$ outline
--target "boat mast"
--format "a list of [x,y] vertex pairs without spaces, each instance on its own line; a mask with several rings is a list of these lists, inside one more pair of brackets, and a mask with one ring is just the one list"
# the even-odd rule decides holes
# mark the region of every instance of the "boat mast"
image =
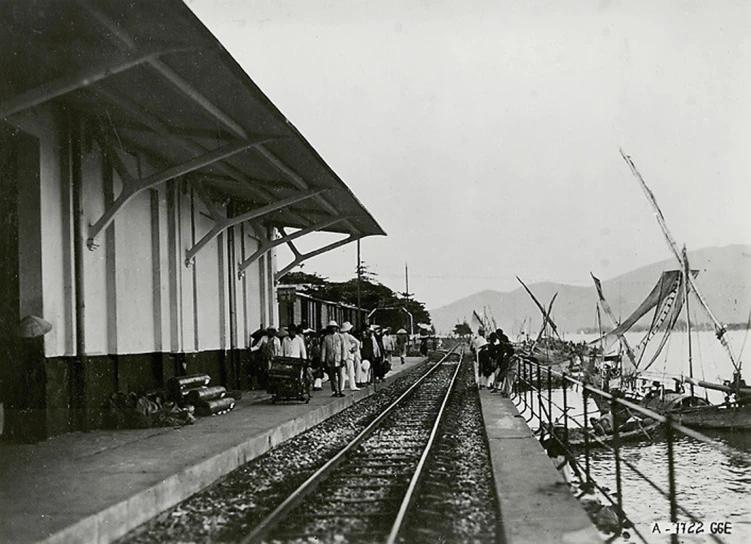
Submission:
[[540,302],[522,280],[517,275],[516,278],[530,296],[542,314],[543,318],[543,328],[538,338],[538,342],[542,334],[547,328],[548,324],[559,339],[561,338],[555,324],[550,317],[550,312],[552,309],[552,305],[558,293],[555,294],[550,304],[550,308],[546,311],[545,307]]
[[684,244],[682,251],[682,255],[684,266],[683,270],[684,280],[684,302],[686,313],[687,330],[688,340],[688,350],[689,376],[692,381],[690,384],[691,396],[693,397],[695,392],[693,382],[693,362],[692,351],[691,328],[691,324],[689,302],[689,284],[688,279],[690,276],[690,271],[686,248]]
[[[618,327],[620,324],[607,300],[605,299],[600,280],[590,272],[590,274],[594,282],[597,292],[600,304],[614,327]],[[627,354],[635,370],[638,369],[639,362],[636,359],[634,352],[625,336],[626,335],[619,335],[620,346],[625,348]],[[599,313],[599,305],[598,308],[598,319],[600,318]],[[599,334],[602,336],[602,329]]]
[[[629,166],[632,172],[639,182],[649,201],[655,211],[655,216],[661,228],[670,248],[681,265],[685,267],[684,261],[676,243],[671,234],[668,228],[661,210],[658,205],[653,193],[649,188],[630,157],[626,155],[623,149],[619,149],[621,155]],[[716,336],[725,349],[735,370],[740,376],[740,365],[737,361],[727,340],[724,336],[726,332],[725,326],[720,323],[709,308],[708,304],[698,288],[691,274],[688,274],[687,281],[697,297],[701,305],[713,323]]]

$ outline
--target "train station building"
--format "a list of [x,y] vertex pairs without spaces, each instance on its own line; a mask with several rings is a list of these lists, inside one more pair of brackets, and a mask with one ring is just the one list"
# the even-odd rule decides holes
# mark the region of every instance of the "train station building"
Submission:
[[[33,439],[99,426],[101,404],[115,391],[142,391],[162,387],[170,377],[198,373],[210,374],[212,382],[240,389],[250,333],[262,326],[279,325],[276,280],[305,260],[367,236],[385,234],[372,215],[182,1],[64,1],[2,3],[0,103],[0,291],[0,401],[4,408],[4,434]],[[322,231],[339,234],[339,239],[307,253],[296,250],[295,240]],[[275,247],[288,244],[294,257],[291,263],[276,263]],[[19,322],[33,315],[40,331],[19,336]]]

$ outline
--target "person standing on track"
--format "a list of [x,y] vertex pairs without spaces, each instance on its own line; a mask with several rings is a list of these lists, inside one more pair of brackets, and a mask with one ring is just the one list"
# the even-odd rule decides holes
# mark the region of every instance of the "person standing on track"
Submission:
[[345,377],[346,353],[346,348],[345,341],[339,330],[339,325],[333,320],[328,323],[326,334],[323,339],[321,345],[321,358],[322,362],[328,370],[334,397],[343,397],[344,395],[342,391]]

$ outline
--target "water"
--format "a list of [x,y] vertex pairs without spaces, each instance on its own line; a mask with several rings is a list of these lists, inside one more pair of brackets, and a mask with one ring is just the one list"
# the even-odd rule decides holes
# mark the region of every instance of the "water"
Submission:
[[[703,535],[681,535],[681,542],[713,542],[709,535],[712,522],[731,522],[732,532],[728,535],[718,535],[723,542],[751,542],[751,466],[747,457],[720,450],[712,445],[679,435],[674,444],[678,504],[702,521]],[[650,542],[668,542],[669,536],[652,533],[653,525],[656,521],[665,527],[670,519],[670,508],[668,500],[631,469],[622,464],[623,500],[624,510],[639,532]],[[664,439],[657,439],[653,444],[646,441],[623,445],[621,451],[622,459],[667,492],[668,485],[667,445]],[[695,378],[720,382],[731,377],[733,368],[722,347],[710,331],[693,334],[692,344]],[[653,366],[650,379],[688,375],[686,335],[675,332],[664,352]],[[603,449],[595,449],[590,452],[591,474],[597,483],[615,493],[616,486],[614,453]],[[751,453],[751,432],[739,432],[705,431],[706,435],[739,451]],[[583,405],[580,391],[567,390],[568,404],[573,407],[570,412],[582,421]],[[737,356],[746,337],[746,331],[732,331],[727,336]],[[564,403],[562,389],[553,393],[553,402],[560,406]],[[708,396],[710,401],[721,402],[724,394],[712,391]],[[640,335],[636,333],[628,337],[634,346],[638,343]],[[620,542],[641,542],[631,530],[631,537]],[[579,336],[566,338],[573,341],[588,340],[592,337]],[[591,414],[596,415],[596,408],[591,401],[587,408]],[[679,511],[679,521],[691,521],[688,516]],[[554,406],[552,410],[554,418],[561,413]],[[698,387],[696,393],[704,397],[704,391]],[[584,466],[584,455],[577,460]]]

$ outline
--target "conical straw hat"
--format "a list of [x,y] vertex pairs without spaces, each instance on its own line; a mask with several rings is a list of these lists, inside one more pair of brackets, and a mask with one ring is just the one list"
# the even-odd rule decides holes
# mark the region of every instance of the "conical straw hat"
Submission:
[[45,320],[36,316],[30,315],[25,317],[20,321],[17,333],[18,337],[31,338],[40,337],[46,334],[52,329],[52,325]]

